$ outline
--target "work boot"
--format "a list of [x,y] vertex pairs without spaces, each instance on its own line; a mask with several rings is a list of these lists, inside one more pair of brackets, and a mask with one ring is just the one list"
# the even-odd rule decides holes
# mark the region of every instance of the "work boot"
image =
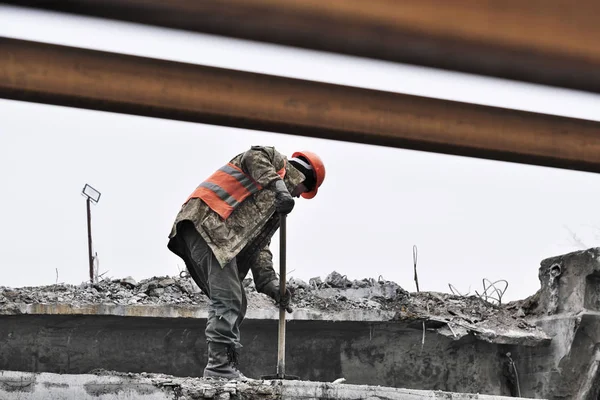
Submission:
[[237,369],[239,353],[233,344],[230,345],[216,342],[208,342],[208,362],[204,370],[203,377],[222,378],[231,380],[235,379],[237,380],[248,379]]

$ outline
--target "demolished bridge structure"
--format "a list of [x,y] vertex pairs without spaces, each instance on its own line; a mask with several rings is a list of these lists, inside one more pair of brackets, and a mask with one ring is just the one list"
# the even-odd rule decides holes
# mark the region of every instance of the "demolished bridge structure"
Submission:
[[[336,273],[307,283],[292,278],[288,284],[294,289],[293,312],[288,318],[287,372],[312,382],[331,382],[344,377],[346,385],[374,385],[392,388],[516,397],[558,399],[597,399],[600,392],[598,365],[600,358],[600,247],[542,260],[540,271],[541,289],[528,299],[497,305],[475,296],[461,296],[432,292],[409,293],[393,282],[369,279],[350,281]],[[0,381],[13,379],[15,373],[89,374],[110,371],[115,374],[160,374],[181,377],[199,377],[206,363],[205,322],[208,300],[188,278],[160,277],[137,282],[130,278],[107,280],[95,284],[63,285],[29,288],[0,288],[0,371]],[[241,367],[246,376],[257,379],[274,371],[277,357],[277,309],[267,297],[256,292],[248,279],[249,307],[243,329]]]

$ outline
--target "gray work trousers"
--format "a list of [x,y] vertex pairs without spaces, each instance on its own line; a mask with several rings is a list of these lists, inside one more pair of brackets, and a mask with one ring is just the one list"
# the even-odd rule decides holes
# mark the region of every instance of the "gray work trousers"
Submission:
[[210,299],[207,324],[205,330],[206,339],[210,342],[216,342],[233,345],[237,348],[242,347],[240,343],[240,327],[245,317],[247,306],[246,293],[239,275],[237,263],[235,258],[222,268],[210,248],[201,236],[191,224],[181,226],[180,236],[186,255],[184,259],[187,268],[192,278]]

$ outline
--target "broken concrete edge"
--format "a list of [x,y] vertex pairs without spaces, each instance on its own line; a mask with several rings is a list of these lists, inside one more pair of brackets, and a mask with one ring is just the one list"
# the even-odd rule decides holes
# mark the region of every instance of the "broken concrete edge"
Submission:
[[53,398],[86,400],[102,398],[106,400],[135,399],[170,400],[178,399],[229,398],[233,396],[248,399],[329,399],[344,400],[373,399],[402,400],[437,399],[455,399],[507,400],[515,397],[423,390],[404,389],[378,386],[306,381],[278,380],[260,380],[232,381],[186,377],[177,377],[161,374],[147,374],[117,373],[109,371],[100,371],[95,374],[82,374],[78,375],[8,371],[0,371],[0,398],[7,400],[32,400]]
[[[542,331],[529,332],[514,330],[507,333],[502,333],[464,322],[449,320],[434,316],[415,316],[409,319],[398,317],[398,313],[394,311],[376,310],[364,310],[358,309],[333,312],[303,309],[297,309],[285,316],[287,321],[295,321],[363,322],[367,323],[386,322],[425,322],[424,328],[458,341],[465,336],[473,334],[475,338],[491,343],[530,346],[547,345],[552,338]],[[146,305],[91,304],[75,306],[62,303],[48,304],[38,303],[34,304],[16,303],[11,307],[0,309],[0,315],[76,315],[138,317],[157,318],[183,318],[204,319],[208,318],[208,310],[201,306],[179,305],[160,306]],[[278,320],[279,316],[277,309],[248,309],[246,318],[252,320]],[[427,326],[427,322],[432,322],[441,327],[432,328]]]
[[543,331],[527,332],[520,330],[510,330],[500,333],[494,330],[471,324],[461,321],[450,321],[439,317],[431,316],[428,320],[443,323],[445,324],[436,330],[437,333],[455,340],[457,340],[471,333],[476,338],[490,343],[528,346],[549,345],[553,338]]

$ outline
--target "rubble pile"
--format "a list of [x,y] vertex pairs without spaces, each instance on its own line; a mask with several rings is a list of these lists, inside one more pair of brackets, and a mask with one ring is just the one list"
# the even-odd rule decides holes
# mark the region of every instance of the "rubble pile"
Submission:
[[[29,304],[68,303],[73,305],[94,304],[112,304],[127,305],[136,304],[159,305],[207,305],[209,300],[188,275],[155,277],[136,282],[131,276],[121,279],[103,280],[95,284],[85,283],[78,285],[60,284],[36,287],[9,288],[0,286],[0,305],[11,303],[22,303]],[[370,309],[386,309],[385,302],[400,299],[408,299],[409,293],[393,282],[368,279],[357,281],[350,281],[335,271],[324,279],[318,278],[311,278],[309,285],[300,279],[292,278],[286,283],[293,294],[293,308],[310,308],[327,310]],[[252,278],[245,278],[244,285],[252,307],[252,299],[267,297],[256,291]],[[259,301],[260,305],[264,305],[264,301]]]
[[324,310],[337,311],[357,309],[370,310],[381,310],[390,309],[391,303],[409,303],[410,294],[394,282],[381,279],[377,280],[370,278],[351,281],[344,276],[334,271],[323,280],[319,277],[311,278],[308,284],[300,279],[292,278],[287,282],[293,295],[293,307],[298,308],[311,308]]
[[182,304],[197,305],[208,303],[207,297],[203,295],[193,281],[189,278],[171,277],[155,277],[136,282],[131,276],[123,279],[103,280],[95,284],[83,283],[79,285],[60,284],[37,287],[30,287],[14,288],[0,287],[0,306],[11,302],[28,304],[37,303],[68,303],[73,305],[92,304],[118,304],[122,305],[141,304],[164,305]]

